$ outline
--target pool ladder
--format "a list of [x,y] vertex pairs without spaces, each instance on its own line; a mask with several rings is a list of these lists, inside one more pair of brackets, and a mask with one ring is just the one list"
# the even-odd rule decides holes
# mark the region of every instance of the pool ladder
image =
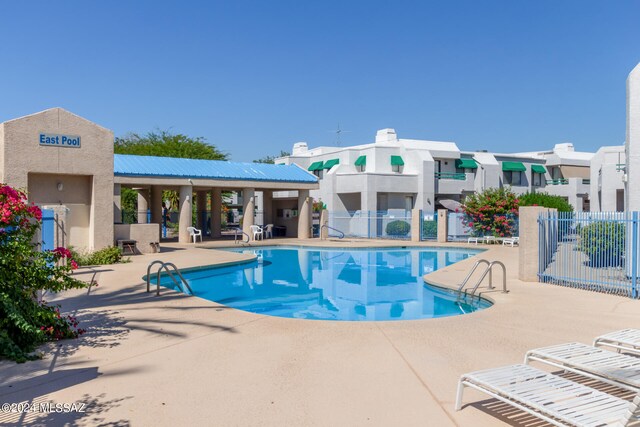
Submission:
[[[463,294],[473,296],[486,276],[489,275],[489,284],[488,289],[494,289],[493,282],[493,277],[492,270],[495,264],[501,267],[503,274],[503,280],[502,293],[508,293],[506,285],[506,267],[501,261],[489,261],[485,259],[479,259],[474,265],[458,288],[459,298]],[[478,280],[470,291],[464,289],[473,274],[481,264],[486,264],[486,266]]]
[[[160,264],[156,274],[156,296],[160,296],[160,282],[162,270],[164,269],[168,276],[172,279],[175,284],[181,288],[185,294],[188,288],[189,294],[193,295],[193,291],[187,281],[173,263],[169,262],[164,262],[160,260],[155,260],[148,265],[147,270],[146,280],[147,292],[150,292],[150,281],[151,269],[155,264]],[[174,276],[174,272],[179,277],[180,281]]]

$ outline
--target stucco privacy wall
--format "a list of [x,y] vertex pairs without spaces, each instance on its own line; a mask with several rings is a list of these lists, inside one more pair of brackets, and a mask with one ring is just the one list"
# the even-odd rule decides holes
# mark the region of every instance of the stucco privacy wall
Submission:
[[[113,244],[113,132],[60,108],[54,108],[0,124],[0,174],[0,181],[22,189],[31,189],[29,200],[39,205],[55,203],[68,206],[72,211],[76,207],[78,215],[88,216],[88,225],[86,244],[87,249],[97,249]],[[40,146],[40,134],[80,136],[80,147],[76,148],[54,145]],[[44,189],[38,184],[49,183]],[[83,193],[86,197],[81,197],[77,192]],[[77,198],[85,199],[79,204]],[[89,204],[85,203],[87,193]]]

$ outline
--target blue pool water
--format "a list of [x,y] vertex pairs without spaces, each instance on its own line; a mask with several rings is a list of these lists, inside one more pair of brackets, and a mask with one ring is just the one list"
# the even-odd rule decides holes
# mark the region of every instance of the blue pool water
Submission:
[[[423,283],[423,275],[475,255],[480,251],[463,249],[409,248],[381,248],[375,249],[291,247],[261,247],[257,248],[229,249],[237,252],[254,253],[259,256],[259,261],[218,268],[207,267],[182,270],[195,295],[233,308],[266,315],[305,319],[352,321],[376,321],[405,320],[460,315],[488,307],[492,304],[484,299],[459,300],[456,292]],[[170,287],[172,281],[163,279],[163,285]]]

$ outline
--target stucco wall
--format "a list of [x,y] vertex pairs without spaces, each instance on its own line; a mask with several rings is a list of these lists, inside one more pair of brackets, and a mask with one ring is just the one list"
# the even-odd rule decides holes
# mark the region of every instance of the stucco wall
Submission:
[[[58,177],[55,184],[60,180],[70,179],[69,175],[79,175],[91,178],[91,200],[89,206],[90,217],[86,249],[98,249],[112,244],[113,238],[113,132],[60,108],[53,108],[39,113],[8,121],[3,123],[1,136],[3,173],[2,180],[14,187],[29,189],[29,173],[37,180],[41,180],[40,174],[48,174],[52,177]],[[71,191],[53,192],[55,196],[48,190],[32,188],[33,194],[30,199],[37,203],[49,203],[45,200],[57,199],[54,203],[74,205],[77,195]],[[56,146],[40,146],[40,133],[81,136],[80,148],[75,148]]]

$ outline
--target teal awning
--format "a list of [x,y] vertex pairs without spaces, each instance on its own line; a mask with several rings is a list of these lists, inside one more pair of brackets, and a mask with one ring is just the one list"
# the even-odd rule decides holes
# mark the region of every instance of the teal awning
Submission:
[[339,164],[339,159],[331,159],[329,160],[328,160],[324,163],[324,167],[323,168],[328,170],[332,168],[334,166],[338,164]]
[[322,161],[318,161],[313,163],[309,166],[308,171],[315,171],[322,170],[323,168],[323,163]]
[[366,156],[362,155],[364,156],[359,156],[357,160],[355,162],[355,166],[362,166],[366,165]]
[[477,169],[477,164],[475,160],[474,159],[466,158],[460,158],[462,159],[457,159],[455,160],[455,164],[456,168],[463,169]]
[[532,172],[542,174],[546,174],[547,170],[546,170],[545,166],[536,164],[532,164],[531,167]]
[[404,164],[404,162],[401,156],[392,155],[391,158],[391,165],[394,166],[403,166]]
[[524,164],[520,162],[506,162],[506,161],[502,163],[502,171],[521,172],[525,172],[526,168]]

